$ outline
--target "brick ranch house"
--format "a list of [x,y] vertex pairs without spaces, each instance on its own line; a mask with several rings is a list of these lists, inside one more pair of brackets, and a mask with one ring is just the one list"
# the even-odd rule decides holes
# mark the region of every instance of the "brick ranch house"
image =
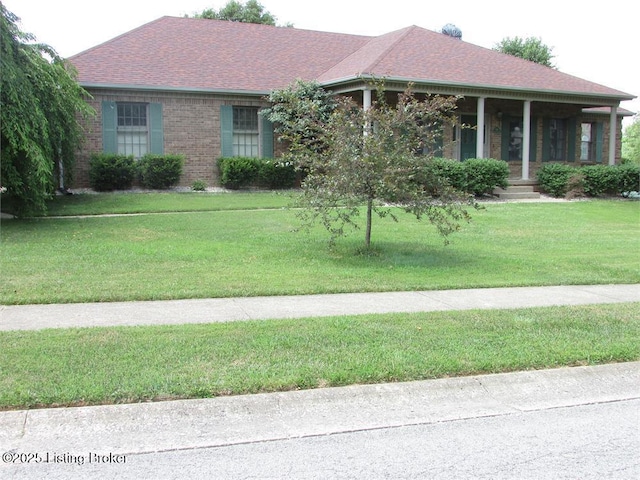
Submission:
[[93,97],[90,102],[98,114],[86,126],[86,142],[78,160],[75,175],[75,187],[88,187],[88,159],[93,152],[107,152],[140,155],[147,153],[184,154],[186,159],[180,185],[189,186],[196,180],[218,185],[217,159],[224,156],[273,157],[283,146],[274,140],[272,125],[257,113],[269,104],[264,99],[272,90],[284,88],[297,79],[315,80],[332,93],[352,96],[366,108],[371,102],[370,78],[384,78],[387,92],[402,92],[411,81],[416,93],[463,95],[458,107],[461,122],[477,129],[449,128],[443,132],[446,147],[443,156],[459,159],[488,157],[507,160],[513,178],[530,179],[545,162],[597,163],[614,164],[620,160],[622,117],[631,113],[619,108],[620,101],[631,100],[634,96],[524,60],[483,48],[444,34],[414,26],[375,37],[311,31],[254,24],[186,18],[163,17],[69,58],[77,69],[79,82]]

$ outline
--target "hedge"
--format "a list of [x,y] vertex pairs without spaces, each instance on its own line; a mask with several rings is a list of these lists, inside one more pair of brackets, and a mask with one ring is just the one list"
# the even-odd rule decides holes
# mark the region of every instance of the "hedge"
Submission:
[[626,164],[610,166],[606,165],[592,165],[581,167],[574,167],[563,164],[549,164],[544,166],[536,173],[542,191],[556,197],[563,197],[572,189],[589,196],[598,196],[610,194],[617,194],[626,195],[630,192],[640,190],[640,165]]
[[428,162],[427,167],[433,173],[441,179],[445,179],[447,184],[458,191],[479,196],[486,194],[491,194],[496,187],[506,188],[508,185],[509,169],[508,165],[505,161],[492,159],[479,159],[473,158],[462,162],[451,159],[437,157]]
[[136,167],[134,157],[123,155],[98,153],[91,156],[89,164],[89,179],[91,187],[97,191],[105,191],[129,189],[132,185],[136,172]]
[[147,188],[158,189],[165,189],[177,185],[181,176],[184,163],[184,156],[180,155],[167,155],[147,154],[140,159],[137,166],[140,183]]
[[226,157],[218,160],[221,184],[226,188],[235,189],[250,187],[260,187],[274,189],[280,189],[291,188],[295,185],[296,177],[296,172],[294,166],[288,162],[284,162],[274,159],[262,159],[246,157]]
[[461,163],[464,168],[466,181],[465,192],[478,196],[486,194],[491,194],[496,187],[507,188],[509,175],[509,168],[507,162],[490,158],[484,159],[470,158]]

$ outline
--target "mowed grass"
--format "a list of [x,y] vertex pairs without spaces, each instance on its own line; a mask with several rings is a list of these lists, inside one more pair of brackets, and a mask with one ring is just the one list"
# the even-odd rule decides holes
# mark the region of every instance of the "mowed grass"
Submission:
[[640,360],[640,303],[485,311],[375,315],[174,326],[66,329],[53,330],[0,332],[0,409],[96,404],[207,397],[355,384],[425,379],[451,376]]
[[162,212],[186,212],[232,210],[271,209],[283,208],[291,204],[292,197],[296,192],[230,192],[220,193],[198,192],[185,192],[179,193],[169,192],[129,193],[116,192],[96,194],[79,194],[67,196],[57,196],[47,203],[48,216],[94,215],[107,214],[155,213]]
[[[374,219],[372,253],[365,255],[358,254],[363,244],[363,231],[339,240],[336,248],[328,249],[326,233],[319,227],[308,233],[294,231],[299,227],[295,211],[267,206],[270,201],[288,203],[286,196],[261,194],[241,200],[253,206],[239,210],[224,208],[224,198],[241,198],[233,195],[209,195],[219,204],[213,211],[118,217],[54,218],[3,221],[0,229],[2,274],[0,281],[0,303],[11,304],[138,300],[377,291],[387,291],[532,285],[640,283],[640,202],[616,200],[600,200],[560,203],[510,203],[486,204],[483,210],[472,212],[473,220],[450,238],[452,244],[445,246],[433,227],[401,213],[398,224],[389,219]],[[163,202],[175,202],[180,195],[172,194]]]

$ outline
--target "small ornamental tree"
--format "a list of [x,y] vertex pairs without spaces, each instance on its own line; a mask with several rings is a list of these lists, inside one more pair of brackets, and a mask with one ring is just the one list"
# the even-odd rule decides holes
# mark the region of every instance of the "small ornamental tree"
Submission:
[[331,241],[346,234],[348,228],[360,228],[358,221],[361,211],[365,212],[365,246],[370,249],[373,216],[396,218],[394,207],[398,207],[419,219],[427,218],[444,238],[459,229],[460,221],[470,219],[465,206],[476,204],[469,197],[454,190],[428,166],[432,156],[423,152],[434,151],[443,125],[448,122],[454,122],[455,97],[428,96],[420,101],[409,89],[398,96],[397,104],[386,103],[383,85],[378,84],[376,98],[371,108],[364,110],[349,98],[336,97],[329,117],[312,114],[310,120],[305,109],[297,113],[302,122],[311,122],[307,127],[318,135],[317,142],[310,142],[301,131],[290,133],[288,139],[293,142],[288,157],[307,174],[302,184],[300,217],[307,227],[320,222],[331,235]]

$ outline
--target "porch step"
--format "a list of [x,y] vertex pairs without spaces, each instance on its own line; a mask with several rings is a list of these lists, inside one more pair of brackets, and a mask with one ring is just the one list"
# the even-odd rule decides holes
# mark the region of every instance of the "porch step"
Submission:
[[535,191],[536,186],[533,182],[514,181],[505,189],[497,188],[492,192],[501,199],[508,200],[531,199],[539,199],[541,194],[537,191]]

